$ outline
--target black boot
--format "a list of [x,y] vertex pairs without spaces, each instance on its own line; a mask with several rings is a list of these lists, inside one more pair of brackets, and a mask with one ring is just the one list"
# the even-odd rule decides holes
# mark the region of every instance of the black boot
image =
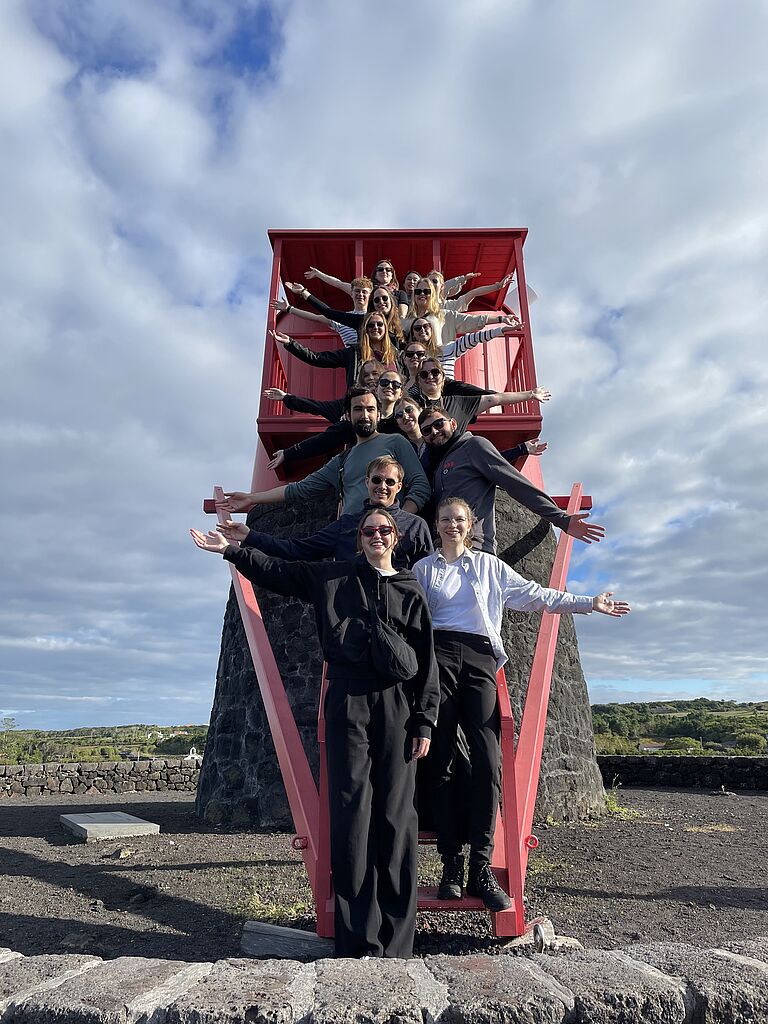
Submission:
[[466,891],[468,895],[480,898],[487,909],[494,911],[499,911],[507,909],[512,906],[512,901],[500,886],[489,864],[475,866],[470,864]]
[[438,898],[442,900],[462,899],[462,889],[464,882],[464,858],[458,855],[453,857],[444,857],[442,875],[438,890]]

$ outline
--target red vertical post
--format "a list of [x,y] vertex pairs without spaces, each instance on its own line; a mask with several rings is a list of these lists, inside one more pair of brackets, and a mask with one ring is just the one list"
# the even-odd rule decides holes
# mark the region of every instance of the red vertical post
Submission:
[[441,248],[439,239],[433,239],[432,248],[432,257],[433,265],[432,269],[442,272],[441,259]]
[[324,937],[334,937],[335,923],[330,855],[330,833],[326,733],[324,715],[324,705],[327,688],[327,666],[324,664],[318,712],[319,778],[319,811],[318,854],[316,877],[314,888],[316,915],[316,930],[318,935]]
[[362,239],[355,239],[355,276],[360,277],[364,276],[363,251],[363,243]]
[[536,385],[536,374],[531,333],[529,308],[528,303],[525,273],[523,262],[523,242],[521,237],[516,237],[513,243],[515,254],[516,273],[520,307],[520,313],[523,324],[523,347],[522,356],[526,386],[533,389]]

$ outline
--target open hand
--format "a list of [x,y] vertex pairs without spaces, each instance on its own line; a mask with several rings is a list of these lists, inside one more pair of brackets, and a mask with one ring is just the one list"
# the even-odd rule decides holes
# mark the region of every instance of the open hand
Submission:
[[510,273],[503,278],[499,281],[497,286],[499,289],[503,289],[507,287],[511,282],[514,276],[514,273]]
[[196,546],[200,549],[217,553],[222,553],[228,545],[226,538],[216,531],[210,531],[206,534],[194,529],[190,529],[190,534]]
[[284,288],[300,295],[305,290],[303,285],[298,283],[290,282],[285,282]]
[[284,463],[284,450],[277,450],[272,458],[267,465],[269,469],[273,470],[277,468]]
[[270,301],[270,306],[274,309],[279,312],[287,312],[289,305],[286,299],[276,299]]
[[228,512],[248,512],[255,504],[250,493],[242,492],[225,492],[224,499],[220,501],[216,501],[216,508]]
[[229,543],[239,543],[247,538],[249,532],[249,528],[246,524],[233,521],[228,519],[226,522],[217,526],[217,531],[225,537]]
[[305,271],[304,274],[305,279],[310,280],[318,277],[318,272],[315,267],[310,267],[309,270]]
[[541,442],[537,440],[530,440],[525,442],[528,455],[533,456],[541,456],[548,447],[548,442]]
[[565,532],[569,535],[585,543],[599,542],[605,537],[605,527],[601,525],[586,522],[590,512],[571,514],[569,523]]
[[270,331],[269,333],[276,343],[283,345],[287,345],[291,340],[290,336],[282,332]]
[[542,387],[538,387],[532,390],[532,398],[539,401],[548,401],[551,397],[551,393],[546,389]]
[[267,388],[263,393],[269,400],[274,401],[282,402],[288,393],[276,387],[271,388]]
[[615,617],[619,617],[628,614],[631,610],[629,604],[625,602],[612,600],[613,592],[604,592],[593,598],[592,610]]

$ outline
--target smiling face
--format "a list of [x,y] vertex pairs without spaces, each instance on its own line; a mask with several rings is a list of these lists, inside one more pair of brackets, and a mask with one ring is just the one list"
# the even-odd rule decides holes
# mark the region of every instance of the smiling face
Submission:
[[417,313],[422,314],[427,311],[432,296],[434,292],[432,285],[428,278],[420,278],[414,288],[414,302]]
[[473,522],[471,513],[464,502],[452,502],[439,506],[437,514],[437,531],[443,545],[464,545],[471,532]]
[[411,271],[406,276],[404,280],[404,289],[410,297],[416,285],[420,278],[420,276],[416,271]]
[[357,286],[353,286],[352,291],[352,296],[354,308],[357,311],[363,311],[367,308],[371,292],[369,288]]
[[439,412],[431,412],[421,421],[421,433],[427,444],[438,447],[444,444],[453,436],[457,425],[455,420],[447,417]]
[[441,396],[444,379],[444,375],[440,365],[436,360],[430,359],[426,359],[422,363],[417,375],[419,389],[426,398],[433,400]]
[[383,259],[377,264],[373,274],[373,280],[375,285],[389,287],[392,283],[394,279],[394,270],[391,263]]
[[397,541],[397,530],[390,516],[382,511],[373,511],[362,518],[358,531],[358,546],[369,562],[376,564],[391,564],[391,555]]
[[380,313],[389,314],[392,308],[392,298],[391,294],[387,288],[378,287],[373,290],[371,301],[372,309]]
[[400,375],[394,371],[388,370],[381,374],[378,383],[378,397],[382,403],[392,403],[395,399],[399,398],[402,391],[402,381]]
[[421,411],[421,407],[411,399],[406,398],[397,403],[394,414],[399,429],[410,439],[417,439],[421,437],[421,433],[418,424],[418,416]]
[[366,480],[369,500],[374,504],[391,507],[402,487],[402,471],[400,465],[390,462],[384,462],[380,464],[375,464],[369,468]]
[[380,365],[373,361],[367,361],[362,365],[360,373],[360,380],[363,386],[373,389],[377,386],[379,378],[381,372]]

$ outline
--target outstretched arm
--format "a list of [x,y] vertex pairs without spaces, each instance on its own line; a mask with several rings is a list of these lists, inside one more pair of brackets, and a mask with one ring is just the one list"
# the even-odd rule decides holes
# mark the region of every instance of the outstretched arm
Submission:
[[631,610],[630,605],[626,602],[610,600],[613,596],[613,592],[603,592],[593,598],[592,605],[593,610],[613,617],[619,617],[628,614]]
[[317,278],[329,285],[343,291],[351,296],[352,292],[351,284],[343,281],[331,275],[325,273],[313,267],[304,273],[305,279],[309,280]]
[[286,300],[279,299],[272,300],[270,304],[272,308],[279,312],[291,312],[306,320],[323,323],[330,327],[330,320],[326,316],[316,313],[312,313],[299,307],[290,305]]
[[514,274],[509,274],[497,282],[472,289],[460,296],[465,305],[469,305],[474,298],[500,290],[505,290],[511,282]]
[[546,401],[550,399],[551,393],[546,389],[539,387],[523,392],[511,392],[495,393],[490,395],[486,395],[481,398],[478,412],[484,412],[495,406],[507,406],[534,399],[538,401]]
[[288,485],[282,485],[266,491],[256,492],[225,492],[224,499],[216,502],[216,508],[230,513],[247,512],[257,504],[273,504],[282,503],[285,499],[285,493]]

